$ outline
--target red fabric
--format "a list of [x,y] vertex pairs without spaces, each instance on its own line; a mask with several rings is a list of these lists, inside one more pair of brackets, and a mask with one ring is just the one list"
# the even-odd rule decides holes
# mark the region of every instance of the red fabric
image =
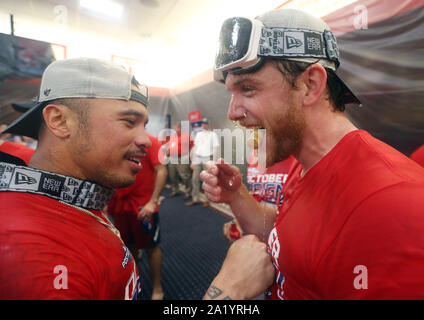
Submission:
[[150,233],[146,231],[142,221],[137,218],[137,215],[131,212],[121,212],[120,214],[116,214],[113,218],[114,220],[114,224],[119,231],[122,239],[126,245],[130,247],[134,246],[138,249],[142,250],[148,248],[152,240],[153,234],[154,222],[153,215],[157,215],[158,211],[154,213],[148,222],[150,223],[151,228]]
[[[149,201],[154,189],[156,174],[154,167],[160,163],[158,156],[160,149],[160,145],[157,139],[149,135],[152,145],[151,147],[147,149],[147,155],[141,159],[142,167],[136,177],[136,181],[129,187],[117,189],[108,205],[108,213],[112,216],[125,212],[129,212],[134,214],[138,214],[140,206],[144,206]],[[159,211],[157,206],[155,211]]]
[[7,153],[11,155],[19,158],[26,162],[28,165],[28,163],[32,156],[35,150],[24,145],[19,143],[7,141],[4,141],[0,146],[0,151]]
[[410,157],[412,159],[423,167],[424,167],[424,145],[423,145],[420,147],[411,154]]
[[[357,130],[347,135],[322,159],[300,179],[301,165],[292,170],[284,187],[285,199],[278,212],[274,229],[270,233],[268,245],[278,273],[272,292],[272,298],[297,299],[424,299],[424,277],[422,270],[424,263],[424,169],[394,149],[361,130]],[[356,277],[366,275],[355,268],[365,266],[367,271],[367,289],[355,287]]]
[[263,167],[253,160],[255,156],[253,151],[249,159],[247,171],[247,180],[249,191],[258,202],[263,201],[274,205],[277,203],[277,199],[287,179],[289,170],[297,161],[292,155],[290,157],[282,161],[276,163],[268,168]]
[[[140,289],[138,272],[133,258],[119,238],[97,220],[85,213],[48,197],[26,193],[0,192],[0,254],[0,299],[117,299],[132,298]],[[90,211],[105,221],[99,211]],[[67,289],[60,286],[66,284],[64,279],[67,272]]]
[[190,135],[184,132],[182,132],[180,136],[174,135],[170,138],[168,146],[169,146],[170,155],[172,156],[181,155],[185,155],[189,153],[190,151],[190,147],[192,147],[194,143],[190,137]]

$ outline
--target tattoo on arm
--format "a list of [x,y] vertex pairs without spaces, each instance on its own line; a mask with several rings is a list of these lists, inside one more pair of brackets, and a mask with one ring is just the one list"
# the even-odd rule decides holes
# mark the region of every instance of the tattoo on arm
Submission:
[[[211,285],[207,291],[207,295],[212,299],[216,299],[222,295],[223,291],[217,287],[216,287],[212,285],[212,287]],[[221,299],[224,300],[231,300],[231,299],[228,295]]]

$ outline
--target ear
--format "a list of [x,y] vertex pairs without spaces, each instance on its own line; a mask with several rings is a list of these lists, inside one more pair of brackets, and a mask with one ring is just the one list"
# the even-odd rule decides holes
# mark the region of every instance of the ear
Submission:
[[46,128],[51,132],[57,137],[63,139],[67,139],[70,135],[70,130],[71,114],[70,109],[62,105],[56,104],[49,104],[44,108],[42,112]]
[[327,74],[324,67],[317,63],[312,65],[304,72],[303,77],[304,83],[306,87],[306,93],[305,91],[304,102],[303,100],[305,106],[310,106],[315,104],[323,95],[325,93],[327,80]]

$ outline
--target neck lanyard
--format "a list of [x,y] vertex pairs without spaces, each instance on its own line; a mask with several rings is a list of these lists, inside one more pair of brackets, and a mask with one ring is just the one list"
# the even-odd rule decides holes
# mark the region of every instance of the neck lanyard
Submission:
[[0,191],[7,191],[31,193],[47,196],[55,199],[67,204],[86,209],[100,210],[104,208],[112,197],[114,190],[86,180],[82,180],[72,177],[29,167],[16,165],[4,162],[0,162]]

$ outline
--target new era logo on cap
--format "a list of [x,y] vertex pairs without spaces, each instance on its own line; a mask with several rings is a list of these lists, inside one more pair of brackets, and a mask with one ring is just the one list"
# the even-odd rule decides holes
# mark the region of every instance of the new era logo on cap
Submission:
[[287,53],[299,53],[304,54],[305,52],[304,39],[304,33],[302,32],[285,32],[284,35],[285,39],[284,44],[284,51]]
[[32,184],[37,183],[37,180],[34,178],[19,172],[17,172],[15,178],[15,185],[26,184]]
[[298,39],[294,38],[295,37],[286,36],[286,46],[289,50],[290,49],[294,47],[298,47],[302,46],[303,42]]

